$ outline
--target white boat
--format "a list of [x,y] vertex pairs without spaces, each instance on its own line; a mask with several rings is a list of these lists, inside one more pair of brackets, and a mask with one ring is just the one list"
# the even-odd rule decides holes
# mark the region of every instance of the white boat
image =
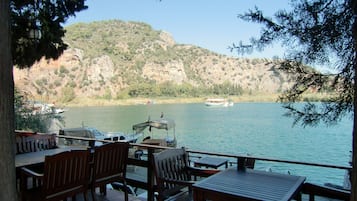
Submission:
[[232,106],[234,105],[233,101],[228,100],[223,98],[208,98],[207,100],[206,98],[205,105],[208,106],[216,106],[225,107]]
[[[127,134],[120,132],[103,132],[98,130],[98,129],[91,127],[83,126],[85,127],[71,128],[67,128],[59,130],[59,135],[71,136],[76,137],[93,138],[101,140],[123,141],[133,143],[134,143],[143,135],[140,133]],[[62,139],[60,144],[69,145],[77,144],[84,145],[88,144],[88,142],[86,142],[79,140],[66,139]],[[97,142],[94,144],[98,145],[102,144],[101,142]]]
[[29,104],[32,109],[34,114],[60,114],[66,111],[65,109],[56,107],[54,104],[50,103],[45,103],[37,101],[32,101],[34,102],[29,102]]
[[[175,133],[175,124],[174,120],[170,119],[160,118],[162,119],[154,120],[149,120],[145,122],[136,124],[134,125],[133,126],[134,133],[143,133],[143,132],[147,127],[149,131],[149,135],[145,137],[141,143],[145,144],[162,146],[175,147],[176,147],[177,143]],[[162,136],[164,135],[159,133],[159,130],[164,130],[165,132],[164,136]],[[154,132],[152,128],[156,129],[158,133],[153,134],[155,133]]]

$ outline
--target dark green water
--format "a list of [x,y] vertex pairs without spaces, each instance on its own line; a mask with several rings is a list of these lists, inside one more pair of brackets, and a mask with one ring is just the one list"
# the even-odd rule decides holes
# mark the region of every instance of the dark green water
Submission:
[[[352,120],[348,118],[344,119],[337,125],[332,127],[320,126],[303,128],[299,126],[292,127],[292,119],[282,116],[284,111],[280,104],[274,103],[237,103],[233,107],[219,108],[210,108],[202,104],[173,104],[97,107],[90,107],[70,108],[64,114],[67,127],[77,127],[83,125],[94,127],[104,131],[120,131],[131,133],[131,125],[148,120],[149,115],[151,119],[159,118],[162,111],[165,117],[176,120],[176,134],[178,142],[178,147],[184,146],[191,149],[214,152],[237,154],[250,154],[255,156],[329,164],[342,165],[348,165],[349,155],[352,139]],[[345,172],[341,170],[335,170],[323,168],[315,168],[298,165],[291,165],[276,163],[257,162],[257,169],[271,169],[276,172],[286,172],[306,176],[308,180],[317,183],[323,183],[328,182],[342,185]]]

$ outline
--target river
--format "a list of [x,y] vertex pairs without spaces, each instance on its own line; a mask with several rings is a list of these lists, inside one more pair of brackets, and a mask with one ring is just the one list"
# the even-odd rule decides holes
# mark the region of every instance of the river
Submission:
[[[193,104],[163,104],[120,106],[86,107],[76,107],[70,108],[63,114],[65,118],[65,124],[66,128],[85,126],[95,127],[103,131],[120,131],[131,133],[133,124],[144,122],[149,118],[156,119],[163,113],[164,117],[174,119],[176,123],[176,135],[179,147],[183,146],[190,149],[231,154],[248,154],[255,156],[318,163],[348,166],[352,143],[352,120],[348,116],[334,126],[321,125],[313,127],[292,126],[293,120],[284,116],[285,110],[277,103],[237,103],[232,107],[208,107],[201,103]],[[345,171],[325,168],[308,167],[300,165],[293,165],[278,163],[262,162],[258,161],[255,168],[306,176],[308,181],[315,183],[322,184],[327,182],[342,185]]]

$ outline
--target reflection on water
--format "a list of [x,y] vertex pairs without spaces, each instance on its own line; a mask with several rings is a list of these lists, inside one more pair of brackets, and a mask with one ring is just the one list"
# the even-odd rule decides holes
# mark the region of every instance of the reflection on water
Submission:
[[[104,131],[122,131],[128,133],[132,132],[132,125],[146,120],[150,117],[152,119],[160,118],[161,112],[167,117],[176,120],[176,134],[178,142],[178,147],[184,146],[191,149],[214,152],[237,154],[250,154],[254,156],[262,156],[272,158],[342,165],[348,165],[349,155],[352,139],[352,120],[346,118],[339,124],[333,127],[320,126],[303,128],[299,126],[292,127],[292,119],[283,116],[284,110],[279,103],[238,103],[231,107],[214,108],[208,107],[203,104],[173,104],[97,107],[70,108],[65,114],[66,127],[76,127],[83,125],[94,127]],[[257,162],[257,168],[264,169],[270,168],[274,171],[308,176],[308,180],[319,183],[329,182],[341,185],[343,181],[344,171],[318,168],[308,168],[304,166],[262,162]]]

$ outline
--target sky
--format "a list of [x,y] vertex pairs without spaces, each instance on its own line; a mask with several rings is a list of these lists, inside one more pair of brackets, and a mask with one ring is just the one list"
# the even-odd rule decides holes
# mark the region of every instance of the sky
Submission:
[[[237,18],[238,14],[242,14],[256,6],[262,10],[264,14],[271,16],[278,10],[290,8],[287,0],[161,0],[87,0],[86,3],[89,8],[76,14],[76,17],[72,17],[66,22],[65,26],[80,22],[88,22],[117,19],[124,21],[135,21],[149,24],[155,30],[160,30],[169,32],[177,43],[182,44],[189,44],[205,48],[214,52],[230,56],[241,57],[235,52],[231,52],[228,47],[234,43],[238,44],[239,41],[248,42],[251,37],[259,35],[260,29],[260,25],[246,22]],[[270,58],[274,56],[282,56],[285,50],[279,45],[267,48],[264,52],[255,52],[244,57],[257,58]]]

